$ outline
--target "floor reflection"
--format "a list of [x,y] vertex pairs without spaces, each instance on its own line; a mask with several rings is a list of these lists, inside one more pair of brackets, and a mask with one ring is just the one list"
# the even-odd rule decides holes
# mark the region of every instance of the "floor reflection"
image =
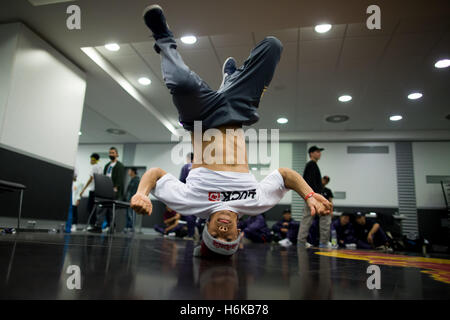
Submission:
[[[372,260],[342,258],[336,252],[295,247],[284,248],[277,245],[257,244],[246,244],[230,261],[216,261],[192,257],[195,242],[156,236],[145,236],[69,235],[30,233],[21,233],[0,238],[0,295],[2,299],[217,299],[409,299],[447,299],[450,293],[450,285],[441,281],[437,281],[419,268],[380,264],[382,290],[368,290],[366,283],[368,275],[366,271]],[[67,286],[68,268],[73,265],[79,266],[81,271],[81,290],[70,290]],[[382,256],[385,261],[399,259],[399,256]],[[429,261],[416,258],[424,263]]]

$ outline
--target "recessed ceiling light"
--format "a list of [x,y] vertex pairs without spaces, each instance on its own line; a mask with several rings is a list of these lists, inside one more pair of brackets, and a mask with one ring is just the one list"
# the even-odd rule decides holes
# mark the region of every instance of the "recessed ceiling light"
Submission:
[[325,33],[329,31],[330,29],[331,31],[332,25],[330,24],[319,24],[321,25],[316,25],[315,28],[314,28],[317,33]]
[[149,85],[151,84],[151,80],[150,79],[145,77],[142,77],[138,79],[138,82],[142,85]]
[[181,41],[186,44],[193,44],[197,42],[197,38],[195,36],[189,35],[190,36],[185,36],[181,37]]
[[408,99],[413,100],[420,99],[423,95],[422,93],[416,92],[414,93],[412,93],[408,95]]
[[403,117],[400,115],[393,115],[392,117],[391,115],[389,119],[392,121],[398,121],[402,119]]
[[438,60],[435,64],[435,67],[438,68],[446,68],[450,66],[450,59],[440,59],[442,60]]
[[110,44],[106,44],[105,47],[107,50],[112,51],[117,51],[121,48],[120,47],[117,43],[108,43]]
[[284,117],[277,119],[277,122],[281,124],[285,124],[288,123],[288,119],[286,118],[282,118]]
[[349,117],[345,115],[331,115],[333,116],[329,116],[325,119],[327,122],[334,123],[339,123],[344,122],[350,119],[349,118]]
[[339,97],[338,100],[342,102],[347,102],[351,100],[352,100],[352,96],[348,95],[343,95]]
[[80,130],[78,134],[80,137],[82,134],[82,132]]

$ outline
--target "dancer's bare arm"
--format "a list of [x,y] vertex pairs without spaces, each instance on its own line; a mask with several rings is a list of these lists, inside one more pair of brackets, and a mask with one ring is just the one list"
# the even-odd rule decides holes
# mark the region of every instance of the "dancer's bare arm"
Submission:
[[[283,178],[284,182],[286,188],[291,189],[295,191],[303,198],[313,192],[312,188],[310,187],[300,174],[293,170],[288,168],[280,168],[279,171]],[[315,215],[316,213],[322,215],[327,215],[333,213],[333,208],[332,204],[321,195],[316,193],[315,193],[305,201],[306,202],[311,211],[311,215]]]
[[144,174],[140,181],[137,192],[132,198],[130,204],[131,208],[137,213],[150,215],[152,211],[152,205],[150,200],[148,196],[151,190],[155,188],[157,181],[167,173],[159,168],[151,168]]

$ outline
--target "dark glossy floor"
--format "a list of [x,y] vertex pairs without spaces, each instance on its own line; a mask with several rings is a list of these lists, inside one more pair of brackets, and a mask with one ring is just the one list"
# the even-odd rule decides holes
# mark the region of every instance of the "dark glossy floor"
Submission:
[[[7,299],[308,299],[450,299],[450,260],[408,256],[390,255],[366,251],[301,249],[296,247],[283,248],[278,245],[247,244],[230,263],[203,260],[192,257],[193,241],[145,235],[133,236],[117,235],[113,237],[101,235],[71,234],[21,233],[13,235],[0,235],[0,299]],[[381,290],[368,290],[367,285],[367,267],[373,263],[379,264],[381,271]],[[80,266],[81,275],[81,289],[69,290],[67,286],[68,275],[67,270],[70,265]]]

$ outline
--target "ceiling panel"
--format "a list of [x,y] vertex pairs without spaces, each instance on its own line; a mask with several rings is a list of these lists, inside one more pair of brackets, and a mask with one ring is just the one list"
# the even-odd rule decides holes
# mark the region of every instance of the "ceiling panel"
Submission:
[[253,47],[255,43],[254,44],[253,35],[250,33],[242,33],[240,34],[234,34],[216,35],[210,36],[212,42],[214,46],[214,47],[219,48],[236,46],[240,47],[244,46],[248,46]]
[[300,49],[300,64],[312,63],[316,62],[327,63],[332,62],[330,63],[336,64],[341,47],[342,43],[342,39],[326,39],[322,40],[301,41],[299,51]]
[[384,36],[390,36],[395,29],[398,23],[398,19],[394,19],[386,20],[382,19],[381,25],[381,29],[371,29],[373,30],[368,29],[366,23],[352,23],[348,24],[346,33],[346,37],[361,37]]
[[291,29],[278,30],[271,32],[254,32],[255,39],[256,43],[257,43],[265,38],[265,37],[270,36],[274,36],[280,40],[283,44],[290,43],[294,42],[294,43],[298,42],[299,36],[299,28],[289,28]]

